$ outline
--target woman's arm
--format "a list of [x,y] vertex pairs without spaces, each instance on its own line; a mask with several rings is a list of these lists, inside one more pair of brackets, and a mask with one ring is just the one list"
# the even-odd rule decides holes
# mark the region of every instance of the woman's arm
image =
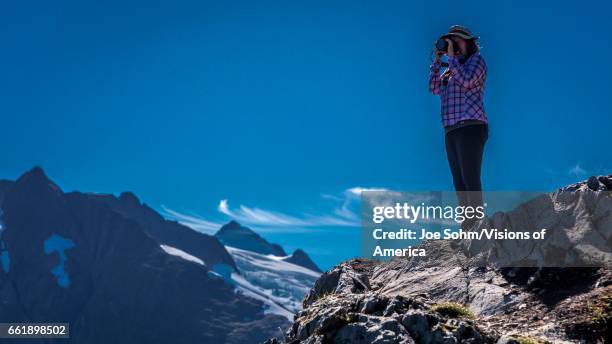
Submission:
[[440,77],[439,70],[440,72],[441,65],[439,60],[436,60],[430,67],[429,89],[430,93],[436,95],[440,94],[442,85],[442,81]]
[[454,56],[449,57],[449,69],[454,80],[466,88],[470,88],[483,79],[486,74],[486,64],[483,57],[479,53],[469,58],[463,65],[459,63],[458,58]]

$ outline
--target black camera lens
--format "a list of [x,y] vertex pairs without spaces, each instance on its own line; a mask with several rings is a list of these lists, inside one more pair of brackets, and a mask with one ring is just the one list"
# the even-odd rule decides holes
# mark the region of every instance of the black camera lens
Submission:
[[437,50],[442,51],[447,51],[448,49],[448,42],[443,38],[439,38],[441,39],[438,39],[435,45]]

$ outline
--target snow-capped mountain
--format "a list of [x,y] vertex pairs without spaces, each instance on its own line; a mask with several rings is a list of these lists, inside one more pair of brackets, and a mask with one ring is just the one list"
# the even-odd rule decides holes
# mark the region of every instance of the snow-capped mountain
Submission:
[[[66,193],[48,178],[40,168],[35,168],[14,181],[0,180],[0,309],[0,322],[55,322],[70,321],[70,338],[67,343],[145,342],[150,343],[256,343],[268,337],[280,335],[301,308],[301,301],[320,274],[312,269],[318,269],[304,252],[287,256],[279,245],[270,244],[253,231],[234,222],[224,226],[225,238],[239,242],[246,238],[257,239],[256,252],[225,246],[217,237],[198,232],[177,222],[167,220],[131,193],[125,192],[119,196],[76,192]],[[101,323],[107,324],[102,334],[97,326]],[[130,323],[129,330],[122,326],[124,322]]]
[[[220,279],[234,288],[235,293],[263,302],[264,307],[263,313],[280,315],[292,322],[294,314],[302,309],[302,300],[321,274],[295,264],[285,261],[283,256],[265,255],[254,252],[226,246],[238,267],[239,273],[232,269],[228,264],[215,264],[209,272],[209,275]],[[197,257],[177,248],[162,244],[160,246],[167,254],[181,258],[186,261],[192,262],[205,267],[206,263]]]
[[168,254],[205,266],[209,269],[209,276],[220,277],[238,293],[263,302],[264,313],[280,315],[292,321],[293,314],[301,310],[301,301],[320,274],[320,270],[303,250],[299,249],[289,256],[280,245],[269,242],[251,229],[233,220],[222,226],[214,236],[198,232],[185,225],[165,219],[150,207],[143,203],[132,192],[124,192],[118,197],[107,194],[89,194],[89,196],[107,205],[120,214],[139,223],[146,232],[160,243],[160,247]]
[[[302,309],[302,300],[321,273],[317,266],[303,250],[297,249],[292,255],[286,255],[285,250],[278,244],[270,243],[250,228],[249,228],[233,220],[220,228],[215,237],[221,241],[232,257],[238,269],[225,276],[226,280],[234,284],[239,292],[262,301],[266,306],[266,313],[282,315],[292,321],[293,315]],[[220,265],[215,265],[212,271],[218,271]]]
[[[262,302],[264,306],[263,314],[274,314],[282,316],[292,322],[294,314],[302,310],[302,301],[304,297],[314,285],[315,281],[320,277],[320,273],[289,262],[283,257],[261,254],[254,252],[226,246],[227,251],[231,254],[238,268],[239,273],[226,264],[215,264],[209,272],[210,276],[216,277],[233,287],[236,293]],[[162,244],[160,246],[167,254],[181,258],[186,261],[192,262],[202,266],[207,266],[204,261],[178,248]]]
[[293,315],[302,309],[302,300],[312,287],[320,275],[320,273],[286,261],[283,257],[261,254],[254,252],[226,246],[226,248],[232,256],[241,273],[232,272],[231,278],[236,284],[239,291],[246,296],[250,296],[263,302],[267,307],[266,312],[284,316],[293,321]]

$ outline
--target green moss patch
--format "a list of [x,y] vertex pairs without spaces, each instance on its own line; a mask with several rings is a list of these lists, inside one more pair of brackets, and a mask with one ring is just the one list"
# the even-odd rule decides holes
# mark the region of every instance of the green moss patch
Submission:
[[595,303],[590,306],[591,314],[592,319],[593,323],[601,327],[606,328],[612,325],[612,292],[602,295],[597,299]]
[[453,302],[444,302],[436,304],[432,307],[432,310],[444,316],[455,318],[459,318],[474,319],[474,315],[470,309],[466,306],[459,303]]

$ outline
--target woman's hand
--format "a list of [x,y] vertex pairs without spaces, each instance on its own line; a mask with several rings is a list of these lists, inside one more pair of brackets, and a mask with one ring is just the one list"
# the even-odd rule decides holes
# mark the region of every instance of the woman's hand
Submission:
[[447,50],[446,54],[450,57],[454,57],[454,44],[452,40],[448,38],[445,38],[445,39],[448,44]]

